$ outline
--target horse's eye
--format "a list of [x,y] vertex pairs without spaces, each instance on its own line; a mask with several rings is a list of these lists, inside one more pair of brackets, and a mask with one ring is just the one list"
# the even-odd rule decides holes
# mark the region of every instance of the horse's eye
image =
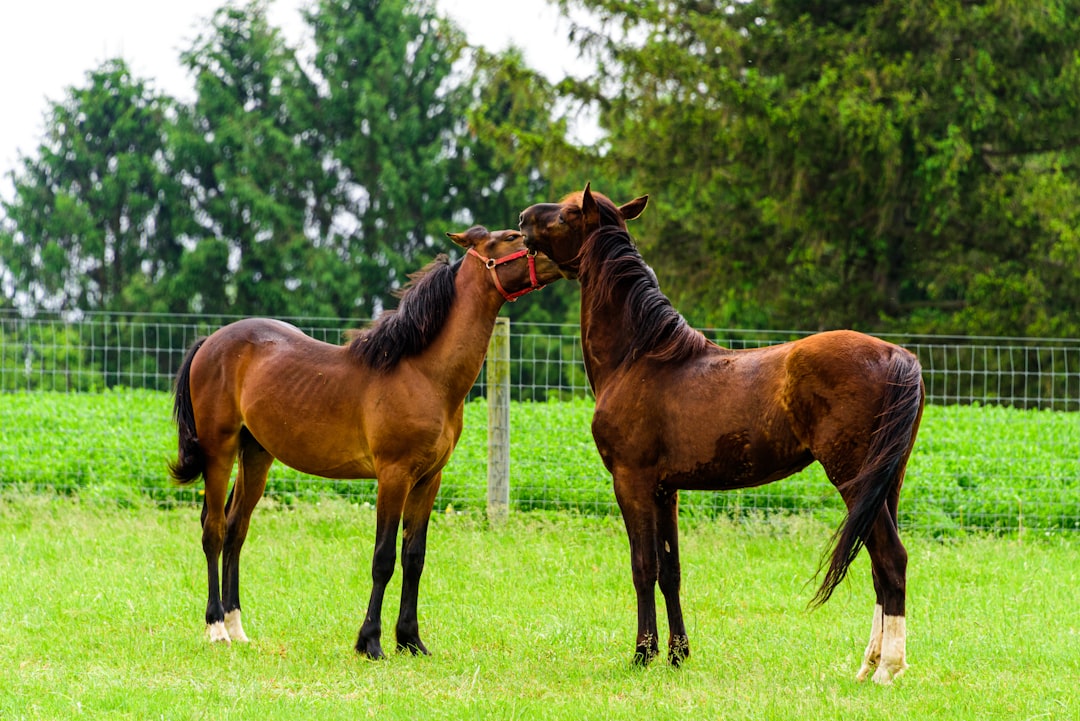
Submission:
[[557,220],[559,224],[566,224],[566,220],[564,214],[560,213]]

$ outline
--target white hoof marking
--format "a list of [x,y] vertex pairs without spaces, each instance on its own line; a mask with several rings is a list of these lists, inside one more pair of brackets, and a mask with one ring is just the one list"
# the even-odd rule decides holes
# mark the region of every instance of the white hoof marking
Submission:
[[864,681],[879,664],[881,655],[883,628],[883,607],[879,604],[875,604],[871,633],[869,641],[864,654],[864,659],[856,677],[856,681]]
[[901,676],[908,667],[906,660],[906,625],[904,616],[891,616],[885,615],[883,621],[883,629],[880,664],[872,679],[875,683],[887,685]]
[[214,643],[222,642],[229,646],[231,642],[229,634],[223,622],[215,622],[215,623],[207,625],[207,633],[210,641]]
[[872,677],[873,682],[880,685],[890,685],[892,681],[902,676],[907,666],[894,670],[891,670],[884,665],[879,667]]
[[243,630],[241,622],[241,613],[240,609],[236,609],[225,614],[224,625],[227,634],[232,641],[239,642],[250,642]]

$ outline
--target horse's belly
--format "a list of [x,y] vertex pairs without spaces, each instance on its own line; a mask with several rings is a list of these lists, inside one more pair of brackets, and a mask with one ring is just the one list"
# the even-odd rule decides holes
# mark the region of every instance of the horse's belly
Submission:
[[689,490],[720,490],[744,488],[762,485],[787,477],[805,468],[814,460],[809,451],[796,446],[783,447],[757,439],[751,441],[743,434],[732,434],[716,437],[708,454],[702,449],[682,448],[675,444],[658,457],[658,474],[664,486]]
[[289,467],[304,473],[332,479],[346,479],[375,478],[375,473],[372,459],[354,454],[337,454],[325,453],[318,455],[312,455],[299,448],[280,449],[277,453],[270,451],[275,458]]
[[375,478],[373,459],[363,440],[358,434],[344,433],[338,428],[333,428],[316,423],[307,427],[299,426],[280,420],[275,424],[253,419],[248,422],[248,429],[261,446],[283,464],[304,473],[335,479]]
[[369,458],[353,458],[336,460],[329,458],[310,459],[306,458],[297,459],[293,462],[289,462],[286,458],[280,458],[281,461],[290,467],[305,473],[331,479],[349,479],[376,478],[375,469]]

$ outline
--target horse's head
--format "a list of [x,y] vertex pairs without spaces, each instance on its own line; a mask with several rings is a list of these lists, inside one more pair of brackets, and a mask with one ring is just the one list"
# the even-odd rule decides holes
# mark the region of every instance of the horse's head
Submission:
[[565,277],[575,278],[577,274],[578,256],[585,239],[600,227],[606,225],[617,225],[625,229],[627,220],[638,218],[645,208],[648,200],[648,195],[639,197],[620,206],[616,205],[604,195],[592,192],[588,183],[583,191],[569,194],[560,203],[539,203],[531,206],[521,213],[519,220],[519,228],[526,237],[526,243],[529,248],[546,254],[557,264]]
[[482,226],[474,226],[463,233],[446,233],[451,239],[489,269],[493,283],[505,300],[512,301],[562,277],[557,265],[545,255],[525,247],[525,235],[516,230],[489,231]]

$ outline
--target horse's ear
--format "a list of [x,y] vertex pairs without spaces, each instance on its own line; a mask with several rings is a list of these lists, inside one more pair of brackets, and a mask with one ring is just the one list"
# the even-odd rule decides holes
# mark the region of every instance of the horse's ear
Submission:
[[624,220],[633,220],[638,218],[644,210],[648,201],[648,195],[644,195],[628,202],[619,207],[619,211]]
[[597,203],[591,192],[591,182],[587,182],[582,195],[581,208],[586,227],[591,227],[599,224],[599,208]]
[[447,233],[447,236],[451,238],[457,245],[467,249],[475,247],[490,238],[490,233],[486,227],[478,225],[474,225],[462,233]]

